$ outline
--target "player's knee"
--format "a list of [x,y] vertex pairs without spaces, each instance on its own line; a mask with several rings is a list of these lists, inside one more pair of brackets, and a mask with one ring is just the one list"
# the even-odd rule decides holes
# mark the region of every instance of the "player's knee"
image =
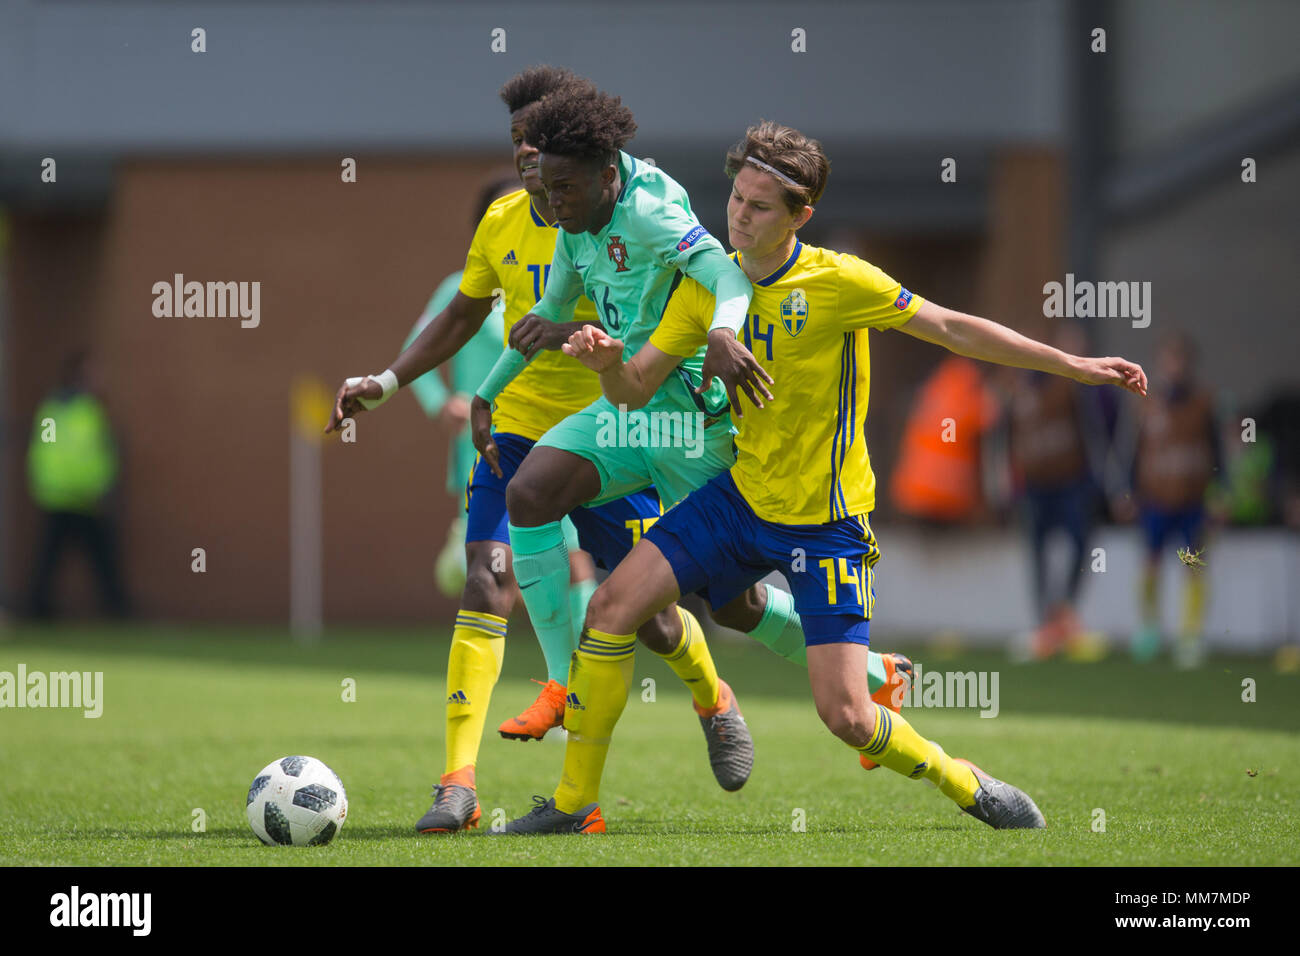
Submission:
[[712,618],[719,625],[746,633],[751,631],[758,626],[766,607],[766,592],[762,585],[755,585],[720,608],[711,611]]
[[508,617],[510,612],[511,594],[511,577],[508,548],[496,542],[476,542],[477,547],[467,548],[466,580],[462,597],[462,606],[466,609]]
[[562,488],[556,487],[535,469],[521,467],[508,484],[506,490],[506,504],[511,523],[523,527],[532,527],[561,519],[572,508],[564,508],[561,500],[563,493]]
[[536,491],[526,480],[521,480],[521,475],[517,474],[507,484],[505,497],[508,515],[512,523],[521,526],[531,526],[529,520],[538,503],[538,495]]
[[819,715],[830,732],[838,738],[851,746],[858,747],[864,746],[870,741],[872,722],[868,714],[862,709],[850,703],[844,703],[818,707]]
[[617,602],[607,582],[600,584],[593,593],[588,603],[585,623],[585,627],[599,630],[606,633],[618,633],[611,629],[616,625],[615,617],[617,606]]
[[657,614],[638,628],[637,635],[641,642],[650,650],[661,655],[669,654],[676,650],[681,640],[681,626],[674,605]]

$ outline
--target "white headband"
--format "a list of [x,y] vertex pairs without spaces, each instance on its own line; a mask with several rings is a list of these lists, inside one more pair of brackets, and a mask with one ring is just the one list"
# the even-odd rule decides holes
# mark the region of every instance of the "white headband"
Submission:
[[791,187],[798,189],[803,188],[796,181],[772,166],[752,156],[746,156],[746,161],[758,167],[774,176],[779,180]]

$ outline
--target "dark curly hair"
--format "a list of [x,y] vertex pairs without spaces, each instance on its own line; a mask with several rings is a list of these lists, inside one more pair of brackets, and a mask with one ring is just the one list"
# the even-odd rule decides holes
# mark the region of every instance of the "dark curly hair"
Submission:
[[[796,130],[767,120],[761,120],[758,124],[749,128],[743,139],[735,144],[726,154],[725,171],[733,180],[740,170],[750,164],[747,157],[751,157],[776,169],[796,183],[794,187],[781,182],[787,205],[792,213],[807,205],[815,206],[825,189],[830,171],[830,163],[820,142],[808,137]],[[760,171],[764,171],[760,166],[752,166]]]
[[530,109],[524,120],[524,134],[527,141],[544,153],[576,158],[594,165],[604,165],[615,162],[618,151],[635,135],[637,127],[631,110],[622,104],[621,99],[599,91],[570,86],[555,92]]
[[499,92],[500,97],[512,114],[536,102],[558,90],[572,86],[594,87],[589,81],[566,68],[543,65],[537,65],[524,70],[507,81]]

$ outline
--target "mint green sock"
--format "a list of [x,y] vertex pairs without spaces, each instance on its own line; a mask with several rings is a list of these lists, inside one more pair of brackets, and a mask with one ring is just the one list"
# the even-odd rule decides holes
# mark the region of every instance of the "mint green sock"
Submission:
[[[781,657],[806,668],[807,664],[806,644],[799,616],[795,610],[793,598],[788,592],[768,584],[763,584],[767,597],[767,603],[759,623],[748,635],[753,638]],[[873,693],[884,685],[886,679],[884,663],[880,655],[873,651],[868,652],[868,666],[869,692]]]
[[585,579],[569,585],[570,616],[573,626],[573,633],[572,650],[576,650],[579,642],[586,614],[588,604],[597,587],[595,579]]
[[568,552],[559,521],[526,528],[508,525],[515,575],[546,662],[549,679],[567,685],[570,658],[574,648],[574,629],[570,615],[569,586],[570,572]]

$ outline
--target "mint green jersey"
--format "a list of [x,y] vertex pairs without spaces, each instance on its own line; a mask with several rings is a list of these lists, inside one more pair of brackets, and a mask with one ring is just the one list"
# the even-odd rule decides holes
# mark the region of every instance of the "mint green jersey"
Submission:
[[[693,214],[686,190],[663,171],[620,151],[619,167],[622,186],[609,222],[598,234],[559,232],[545,293],[532,311],[551,321],[569,321],[573,304],[583,293],[592,301],[608,334],[624,341],[624,360],[630,360],[655,331],[670,299],[687,274],[700,278],[726,266],[743,276],[716,239],[708,233]],[[727,397],[722,383],[717,379],[702,396],[693,392],[702,382],[701,370],[705,347],[683,360],[658,391],[647,407],[699,411],[715,417],[726,411]]]
[[[450,360],[452,392],[470,397],[502,352],[504,336],[504,301],[500,301],[489,313],[482,326]],[[477,454],[467,425],[452,441],[448,457],[447,488],[449,494],[456,496],[463,494]],[[453,299],[461,283],[462,271],[456,271],[440,283],[403,345],[406,349],[425,328]],[[436,370],[431,370],[410,382],[410,387],[426,415],[432,418],[439,413],[450,394]]]

